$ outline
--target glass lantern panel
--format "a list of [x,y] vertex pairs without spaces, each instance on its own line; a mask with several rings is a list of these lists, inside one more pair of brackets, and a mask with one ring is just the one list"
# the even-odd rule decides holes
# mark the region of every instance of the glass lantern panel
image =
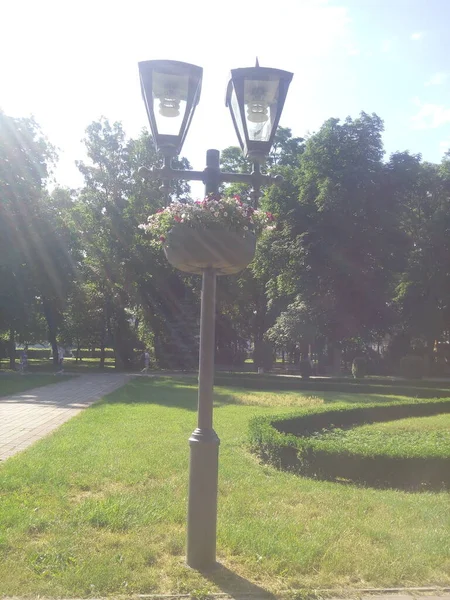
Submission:
[[161,71],[153,71],[153,107],[158,133],[162,135],[170,135],[179,136],[187,105],[187,101],[189,88],[189,79],[188,75],[169,74]]
[[235,90],[234,85],[232,89],[231,102],[231,106],[232,112],[234,116],[240,137],[243,143],[245,141],[245,137],[244,130],[240,109]]
[[244,85],[244,98],[246,119],[249,141],[260,141],[264,142],[269,141],[277,114],[279,79],[262,81],[256,80],[245,80]]

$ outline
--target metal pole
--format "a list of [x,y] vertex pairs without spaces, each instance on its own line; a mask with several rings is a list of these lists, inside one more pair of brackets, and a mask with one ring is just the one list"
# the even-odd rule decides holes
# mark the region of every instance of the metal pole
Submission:
[[[213,395],[214,373],[216,272],[212,269],[206,269],[203,273],[201,307],[199,373],[198,414],[198,425],[189,439],[190,449],[190,460],[187,535],[187,563],[190,567],[203,570],[213,567],[216,562],[216,537],[219,439],[213,428]],[[205,194],[218,193],[220,170],[219,152],[215,150],[207,150],[207,167],[205,171]]]

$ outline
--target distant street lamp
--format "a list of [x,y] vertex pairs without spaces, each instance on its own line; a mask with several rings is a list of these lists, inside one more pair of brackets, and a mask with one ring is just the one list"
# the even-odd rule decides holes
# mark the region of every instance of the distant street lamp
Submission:
[[[162,169],[148,169],[142,166],[139,173],[152,179],[162,179],[166,184],[172,180],[195,180],[204,182],[206,195],[218,193],[220,183],[246,183],[251,185],[253,202],[256,207],[260,193],[262,183],[276,183],[280,178],[261,174],[260,166],[270,151],[293,74],[284,71],[260,67],[257,61],[256,67],[232,70],[226,98],[241,148],[254,165],[252,174],[227,173],[220,170],[220,154],[218,150],[207,150],[206,167],[203,171],[173,170],[171,162],[180,152],[200,96],[202,76],[202,68],[182,62],[157,60],[139,62],[141,88],[154,141],[165,158]],[[213,428],[213,394],[214,372],[216,275],[237,273],[250,263],[254,254],[254,241],[223,237],[217,236],[217,240],[209,240],[192,251],[192,238],[176,239],[177,244],[166,246],[165,250],[168,261],[181,270],[193,273],[202,273],[202,287],[199,366],[198,425],[189,439],[190,449],[190,463],[187,530],[187,564],[196,569],[209,569],[216,563],[217,488],[218,480],[218,455],[219,439]],[[232,248],[236,244],[241,244],[240,248]]]

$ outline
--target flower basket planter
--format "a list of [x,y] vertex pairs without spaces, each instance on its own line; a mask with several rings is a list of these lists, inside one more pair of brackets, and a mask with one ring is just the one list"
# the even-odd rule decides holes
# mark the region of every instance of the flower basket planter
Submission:
[[240,233],[222,228],[194,228],[177,223],[169,232],[164,244],[164,251],[167,259],[173,266],[182,271],[195,274],[200,274],[207,268],[214,268],[218,275],[226,275],[238,273],[246,267],[253,259],[256,246],[256,238],[253,232],[247,231]]

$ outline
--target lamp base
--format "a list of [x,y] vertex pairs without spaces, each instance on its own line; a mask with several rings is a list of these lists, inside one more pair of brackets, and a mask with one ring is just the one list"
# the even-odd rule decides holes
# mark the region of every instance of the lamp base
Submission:
[[210,570],[216,565],[216,538],[217,504],[218,470],[219,438],[213,429],[203,429],[197,428],[189,438],[190,450],[190,464],[187,532],[187,565],[196,570]]

